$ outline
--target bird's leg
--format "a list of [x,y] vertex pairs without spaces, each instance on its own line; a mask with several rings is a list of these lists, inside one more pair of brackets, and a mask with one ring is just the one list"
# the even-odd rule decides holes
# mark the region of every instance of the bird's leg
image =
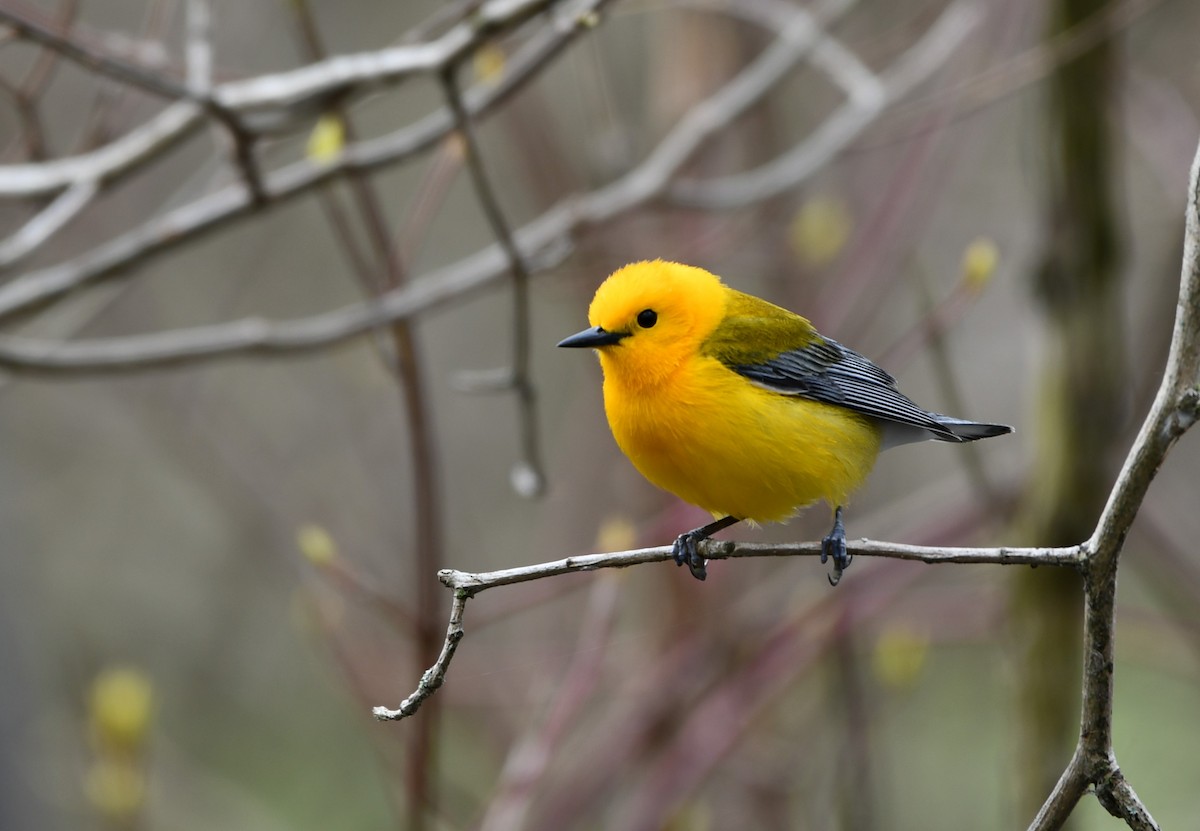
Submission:
[[687,564],[693,577],[702,581],[706,578],[706,560],[699,554],[698,543],[709,538],[713,534],[736,523],[741,520],[731,516],[726,516],[701,527],[680,535],[674,542],[672,548],[673,557],[677,565],[681,566]]
[[836,586],[840,580],[844,571],[850,564],[852,557],[847,551],[845,532],[842,516],[842,506],[837,506],[835,510],[834,524],[829,534],[823,538],[821,546],[821,563],[824,564],[831,557],[833,561],[833,571],[828,575],[829,585]]

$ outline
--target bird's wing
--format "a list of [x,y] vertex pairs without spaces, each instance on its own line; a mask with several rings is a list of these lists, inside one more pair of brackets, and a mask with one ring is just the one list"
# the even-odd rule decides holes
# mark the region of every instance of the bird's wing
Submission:
[[782,394],[844,407],[881,420],[925,430],[942,440],[956,441],[964,440],[897,390],[894,378],[863,356],[835,341],[821,336],[806,319],[748,295],[741,295],[731,306],[726,318],[705,343],[703,351],[736,373],[764,388]]

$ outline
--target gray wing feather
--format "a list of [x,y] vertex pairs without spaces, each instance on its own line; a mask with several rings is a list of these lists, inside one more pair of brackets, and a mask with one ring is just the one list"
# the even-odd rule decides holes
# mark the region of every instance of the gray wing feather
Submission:
[[[785,352],[763,363],[729,367],[734,371],[763,387],[779,393],[844,407],[881,420],[926,431],[938,440],[959,442],[983,436],[961,436],[940,420],[941,416],[924,410],[898,391],[893,377],[863,356],[835,341],[825,338],[820,342],[799,350]],[[955,419],[951,423],[975,424]]]

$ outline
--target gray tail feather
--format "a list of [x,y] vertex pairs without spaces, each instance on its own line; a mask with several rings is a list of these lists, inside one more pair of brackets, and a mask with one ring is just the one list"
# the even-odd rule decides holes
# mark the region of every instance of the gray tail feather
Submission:
[[1006,425],[976,422],[933,413],[934,419],[947,430],[948,435],[937,434],[933,436],[936,440],[967,442],[1012,433],[1014,428]]

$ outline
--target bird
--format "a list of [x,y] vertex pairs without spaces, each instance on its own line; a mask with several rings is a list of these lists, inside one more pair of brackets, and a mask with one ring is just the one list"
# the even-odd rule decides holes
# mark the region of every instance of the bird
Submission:
[[833,509],[833,527],[821,543],[821,562],[833,561],[829,582],[836,586],[851,559],[847,551],[843,510],[851,494],[863,484],[882,449],[917,441],[969,442],[1013,432],[1011,426],[965,420],[926,410],[899,391],[894,378],[861,354],[819,333],[806,317],[730,287],[704,268],[659,259],[629,263],[610,274],[598,288],[588,310],[589,327],[558,342],[557,347],[595,349],[603,372],[603,400],[609,427],[620,449],[647,481],[712,514],[715,521],[679,535],[672,545],[673,560],[701,581],[708,575],[699,543],[737,522],[784,522],[802,508],[823,500]]

